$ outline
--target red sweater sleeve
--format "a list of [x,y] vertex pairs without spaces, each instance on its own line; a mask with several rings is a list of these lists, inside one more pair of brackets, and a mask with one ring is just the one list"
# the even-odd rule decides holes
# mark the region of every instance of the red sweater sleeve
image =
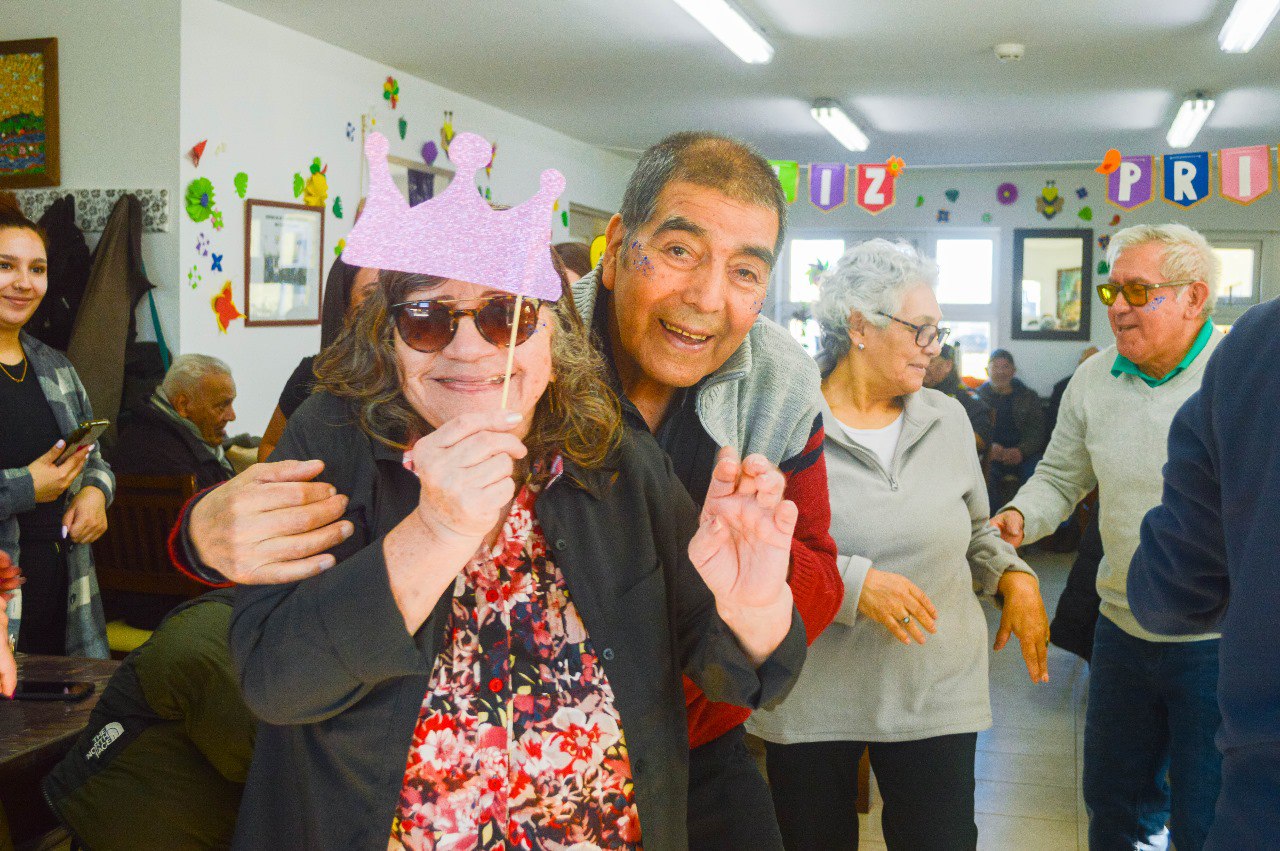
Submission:
[[192,579],[215,588],[229,587],[233,585],[215,572],[199,564],[188,542],[185,537],[191,511],[197,501],[210,491],[212,487],[197,493],[191,497],[183,507],[175,524],[168,535],[167,544],[168,553],[172,565],[180,572]]
[[[844,586],[836,565],[836,546],[829,532],[831,515],[823,448],[824,434],[820,415],[815,421],[809,438],[802,452],[780,464],[780,468],[787,480],[784,496],[797,504],[799,515],[792,543],[789,582],[796,608],[805,624],[807,642],[811,644],[832,621],[843,600]],[[739,707],[709,701],[693,682],[685,678],[684,685],[687,706],[690,746],[695,748],[715,740],[746,720],[751,712]]]

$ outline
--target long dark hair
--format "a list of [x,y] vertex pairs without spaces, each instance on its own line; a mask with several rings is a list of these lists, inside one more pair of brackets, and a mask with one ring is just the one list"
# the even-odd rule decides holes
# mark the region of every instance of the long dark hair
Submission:
[[37,235],[46,251],[48,250],[48,241],[47,236],[41,228],[24,214],[19,206],[15,197],[9,193],[0,193],[0,230],[14,228],[30,230]]

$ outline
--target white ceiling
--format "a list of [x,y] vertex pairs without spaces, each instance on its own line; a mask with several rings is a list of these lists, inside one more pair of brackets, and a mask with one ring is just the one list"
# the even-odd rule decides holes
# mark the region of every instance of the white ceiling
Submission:
[[[909,165],[1097,161],[1109,146],[1133,153],[1164,153],[1166,129],[1182,97],[1202,88],[1219,104],[1192,149],[1280,142],[1280,20],[1248,55],[1223,55],[1215,40],[1234,0],[743,0],[739,3],[777,48],[769,66],[745,66],[668,0],[371,0],[225,0],[238,7],[599,146],[639,150],[678,129],[708,128],[745,138],[773,159],[874,161],[901,154]],[[809,102],[822,96],[839,99],[873,141],[865,155],[849,155],[809,118]],[[990,48],[1006,40],[1026,43],[1026,59],[1001,65]]]

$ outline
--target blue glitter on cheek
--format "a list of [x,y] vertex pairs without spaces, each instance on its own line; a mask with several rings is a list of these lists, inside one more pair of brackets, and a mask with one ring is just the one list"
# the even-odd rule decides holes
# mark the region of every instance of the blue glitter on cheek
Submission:
[[643,252],[643,246],[637,241],[633,241],[630,247],[634,253],[631,263],[632,267],[647,277],[653,272],[653,265],[647,256]]
[[1144,309],[1148,312],[1154,312],[1166,300],[1167,296],[1158,296],[1152,300],[1152,302]]

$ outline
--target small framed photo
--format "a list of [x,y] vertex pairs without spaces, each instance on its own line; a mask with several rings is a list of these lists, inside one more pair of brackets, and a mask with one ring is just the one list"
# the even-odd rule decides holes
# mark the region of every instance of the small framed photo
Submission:
[[55,186],[60,185],[57,38],[45,38],[0,42],[0,189],[7,189]]
[[315,325],[320,323],[323,273],[324,208],[298,204],[251,199],[245,203],[245,326]]

